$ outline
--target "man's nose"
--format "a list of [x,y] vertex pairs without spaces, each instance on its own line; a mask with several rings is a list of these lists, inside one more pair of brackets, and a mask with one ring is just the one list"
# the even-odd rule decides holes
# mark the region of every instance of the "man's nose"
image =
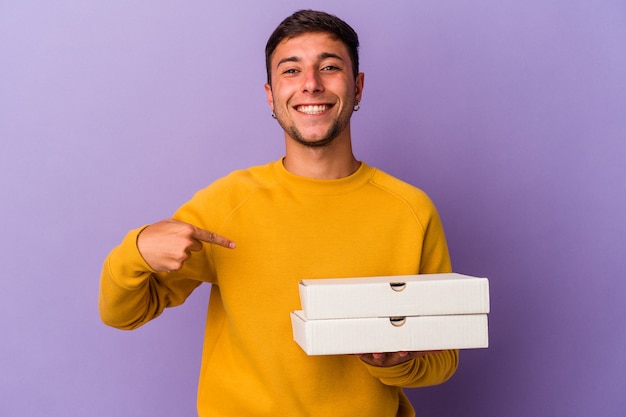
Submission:
[[310,69],[305,72],[304,76],[303,85],[303,92],[314,93],[318,93],[323,91],[323,85],[321,77],[319,72],[314,69]]

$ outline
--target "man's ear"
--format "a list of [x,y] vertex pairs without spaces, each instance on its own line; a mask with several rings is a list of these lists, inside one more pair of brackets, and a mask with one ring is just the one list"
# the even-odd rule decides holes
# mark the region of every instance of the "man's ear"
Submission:
[[364,78],[365,76],[363,72],[359,73],[358,72],[355,82],[355,95],[356,101],[357,101],[361,102],[364,85]]
[[267,83],[264,85],[267,96],[267,101],[271,109],[273,113],[274,111],[274,107],[272,90],[271,85],[268,83]]

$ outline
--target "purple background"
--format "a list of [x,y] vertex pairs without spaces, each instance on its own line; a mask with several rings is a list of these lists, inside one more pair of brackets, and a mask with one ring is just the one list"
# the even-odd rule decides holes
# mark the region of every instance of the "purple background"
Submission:
[[626,409],[625,243],[626,163],[626,4],[623,0],[347,1],[275,1],[271,2],[0,0],[0,282],[0,416],[193,416],[208,286],[203,286],[184,304],[137,331],[124,332],[102,326],[96,309],[101,261],[129,229],[167,217],[198,189],[230,171],[279,158],[283,152],[283,137],[265,102],[263,47],[269,34],[282,18],[299,8],[314,7],[338,14],[352,24],[361,36],[362,70],[367,74],[362,109],[352,119],[356,156],[424,189],[435,201],[443,218],[456,271],[491,278],[490,349],[463,351],[460,369],[447,385],[408,391],[421,416],[623,416]]

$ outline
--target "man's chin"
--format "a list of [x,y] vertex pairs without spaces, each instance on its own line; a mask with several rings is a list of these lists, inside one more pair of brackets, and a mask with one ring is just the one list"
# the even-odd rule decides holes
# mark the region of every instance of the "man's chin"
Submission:
[[300,144],[307,147],[314,148],[320,148],[328,146],[333,142],[336,137],[336,134],[335,136],[318,139],[307,139],[299,137],[294,137],[293,139]]
[[334,125],[325,134],[321,135],[313,135],[305,136],[300,132],[296,130],[291,131],[289,136],[301,145],[313,148],[325,147],[331,144],[339,134],[338,126]]

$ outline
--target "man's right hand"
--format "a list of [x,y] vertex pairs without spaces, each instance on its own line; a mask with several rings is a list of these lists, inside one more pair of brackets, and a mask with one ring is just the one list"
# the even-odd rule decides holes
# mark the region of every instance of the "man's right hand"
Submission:
[[213,232],[198,228],[190,224],[171,219],[167,219],[153,224],[145,228],[139,235],[137,242],[138,249],[145,260],[152,269],[158,272],[169,272],[179,270],[193,252],[202,250],[204,242],[218,245],[232,249],[236,247],[234,242]]

